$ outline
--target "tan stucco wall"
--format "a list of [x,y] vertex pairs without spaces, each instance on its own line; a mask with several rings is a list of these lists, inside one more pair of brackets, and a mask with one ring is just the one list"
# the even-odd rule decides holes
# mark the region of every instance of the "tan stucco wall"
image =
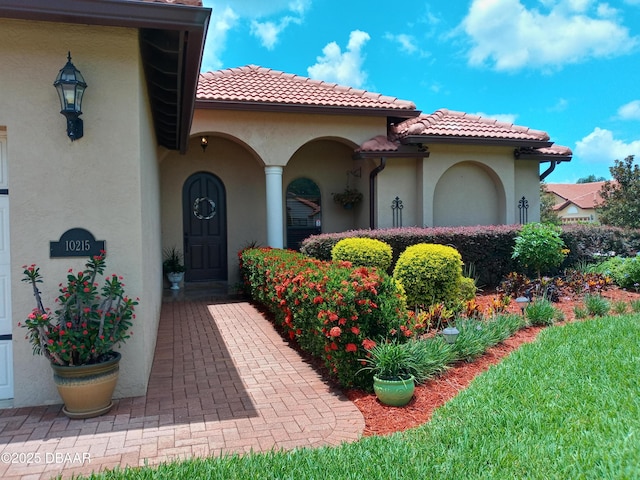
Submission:
[[[149,112],[138,108],[147,102],[142,84],[137,32],[125,29],[0,20],[0,122],[7,129],[9,174],[12,271],[12,294],[15,395],[15,406],[60,403],[46,359],[32,356],[31,347],[24,339],[24,332],[16,323],[33,309],[33,296],[21,280],[22,264],[38,263],[45,280],[42,290],[46,304],[52,307],[58,283],[63,281],[69,268],[81,269],[85,261],[81,258],[49,258],[49,244],[70,228],[79,227],[89,230],[97,239],[107,241],[107,273],[116,272],[124,276],[128,294],[141,297],[134,328],[134,335],[124,347],[118,396],[135,396],[145,392],[155,336],[161,293],[158,288],[159,254],[158,190],[154,148],[150,139],[140,140],[150,135]],[[88,85],[83,102],[84,137],[75,142],[69,140],[53,82],[59,69],[63,67],[69,48],[75,65],[82,73]]]
[[[183,249],[182,198],[182,185],[191,174],[201,171],[213,173],[223,182],[227,194],[228,280],[230,286],[239,281],[237,251],[250,243],[266,244],[266,191],[264,166],[283,165],[282,185],[283,199],[290,182],[301,177],[308,177],[315,181],[321,189],[323,207],[322,232],[331,232],[368,226],[368,174],[371,162],[352,160],[354,147],[377,135],[386,132],[385,118],[231,111],[199,110],[195,111],[189,148],[185,155],[170,153],[164,156],[161,163],[162,215],[162,246],[166,248],[175,245]],[[364,201],[351,211],[344,210],[332,200],[332,194],[342,191],[346,185],[346,172],[360,168],[360,177],[350,176],[349,186],[358,188],[364,195]],[[203,135],[209,136],[209,143],[205,153],[200,147],[199,139]]]
[[581,208],[574,204],[570,204],[566,207],[558,211],[558,215],[563,223],[595,222],[598,222],[598,215],[595,209],[585,209]]
[[[335,232],[365,227],[361,219],[361,210],[368,210],[368,177],[366,167],[363,161],[354,161],[352,157],[354,146],[332,140],[318,140],[302,146],[294,155],[287,165],[283,173],[284,192],[293,180],[303,177],[309,178],[315,182],[320,189],[322,200],[322,233]],[[347,184],[347,172],[350,172],[348,177],[349,187],[358,189],[363,195],[363,201],[350,210],[346,210],[333,200],[333,194],[342,192]]]
[[200,147],[198,135],[190,140],[188,151],[184,156],[174,152],[165,155],[161,163],[161,178],[162,242],[163,248],[176,246],[183,252],[183,234],[182,189],[185,182],[192,174],[199,172],[208,172],[217,176],[225,186],[227,213],[227,246],[228,281],[230,286],[239,281],[237,254],[240,249],[253,242],[259,245],[266,245],[266,230],[265,181],[264,168],[254,156],[243,146],[232,140],[211,135],[206,153]]
[[526,215],[528,222],[536,222],[540,221],[540,167],[539,161],[519,159],[515,161],[515,195],[513,206],[514,221],[509,223],[520,223],[520,210],[517,206],[524,195],[529,207]]
[[378,197],[376,209],[377,225],[383,229],[393,226],[393,212],[390,206],[393,199],[397,196],[402,200],[402,226],[437,226],[507,224],[519,222],[518,200],[524,195],[529,202],[528,218],[530,222],[539,220],[538,161],[514,161],[512,148],[504,147],[494,147],[434,144],[429,146],[430,156],[423,159],[388,159],[386,168],[377,176]]

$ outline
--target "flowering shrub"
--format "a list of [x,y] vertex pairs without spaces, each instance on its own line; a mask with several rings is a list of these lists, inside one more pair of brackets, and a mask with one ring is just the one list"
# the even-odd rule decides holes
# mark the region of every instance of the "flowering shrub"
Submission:
[[43,282],[37,265],[24,266],[24,282],[31,284],[36,302],[36,306],[21,326],[28,329],[27,339],[33,344],[34,354],[42,354],[51,362],[58,365],[73,366],[97,363],[108,357],[113,348],[130,337],[129,332],[134,316],[134,307],[138,301],[125,296],[123,280],[115,274],[105,277],[103,286],[100,293],[96,279],[97,274],[103,275],[105,264],[104,255],[92,257],[86,264],[86,270],[75,273],[70,269],[67,276],[67,285],[60,284],[59,295],[55,301],[60,307],[52,314],[50,309],[44,307],[37,284]]
[[413,334],[407,327],[408,317],[402,290],[392,278],[379,270],[365,267],[354,267],[348,262],[323,262],[292,251],[263,248],[242,250],[241,255],[241,269],[245,283],[253,299],[261,303],[274,314],[276,322],[282,327],[286,336],[297,341],[300,348],[322,359],[329,371],[342,386],[371,388],[372,375],[355,375],[362,366],[360,361],[380,339],[388,337],[392,332],[403,331],[405,339]]

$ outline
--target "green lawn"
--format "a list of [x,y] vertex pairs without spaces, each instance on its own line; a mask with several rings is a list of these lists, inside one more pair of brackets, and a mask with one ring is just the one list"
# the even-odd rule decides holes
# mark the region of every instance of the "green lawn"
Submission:
[[640,479],[640,315],[626,315],[600,318],[546,329],[535,343],[526,345],[498,365],[479,377],[465,390],[435,413],[431,422],[415,429],[385,437],[368,437],[354,443],[331,447],[193,460],[148,468],[103,473],[90,477],[97,479],[296,479],[537,479]]

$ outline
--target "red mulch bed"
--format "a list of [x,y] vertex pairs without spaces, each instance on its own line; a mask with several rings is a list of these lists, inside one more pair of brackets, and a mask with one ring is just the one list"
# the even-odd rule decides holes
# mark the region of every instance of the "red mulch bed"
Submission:
[[[482,356],[470,363],[462,362],[455,365],[442,375],[416,387],[414,397],[408,405],[403,407],[392,407],[381,404],[373,394],[354,389],[345,391],[347,396],[360,410],[365,418],[365,436],[388,434],[417,426],[429,421],[434,410],[452,398],[470,383],[476,375],[486,370],[523,344],[533,341],[543,327],[530,327],[520,331],[504,342],[491,348]],[[559,302],[553,305],[564,313],[566,321],[573,321],[575,317],[573,310],[575,305],[582,305],[582,298],[561,297]],[[621,300],[628,301],[640,298],[640,294],[615,288],[610,288],[602,292],[602,296],[613,301]],[[487,306],[496,293],[477,296],[477,301],[483,306]],[[520,311],[514,301],[508,310],[515,313]]]

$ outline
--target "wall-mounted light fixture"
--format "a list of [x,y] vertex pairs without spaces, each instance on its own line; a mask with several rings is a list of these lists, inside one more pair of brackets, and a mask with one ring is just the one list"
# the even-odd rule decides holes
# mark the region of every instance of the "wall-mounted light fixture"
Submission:
[[67,120],[67,133],[72,142],[83,136],[83,121],[78,116],[82,114],[81,110],[83,95],[87,85],[80,71],[75,67],[71,61],[71,56],[69,51],[67,63],[59,72],[54,84],[59,96],[61,107],[61,114],[65,116]]
[[208,147],[208,136],[201,136],[200,142],[203,152],[205,152],[207,147]]

